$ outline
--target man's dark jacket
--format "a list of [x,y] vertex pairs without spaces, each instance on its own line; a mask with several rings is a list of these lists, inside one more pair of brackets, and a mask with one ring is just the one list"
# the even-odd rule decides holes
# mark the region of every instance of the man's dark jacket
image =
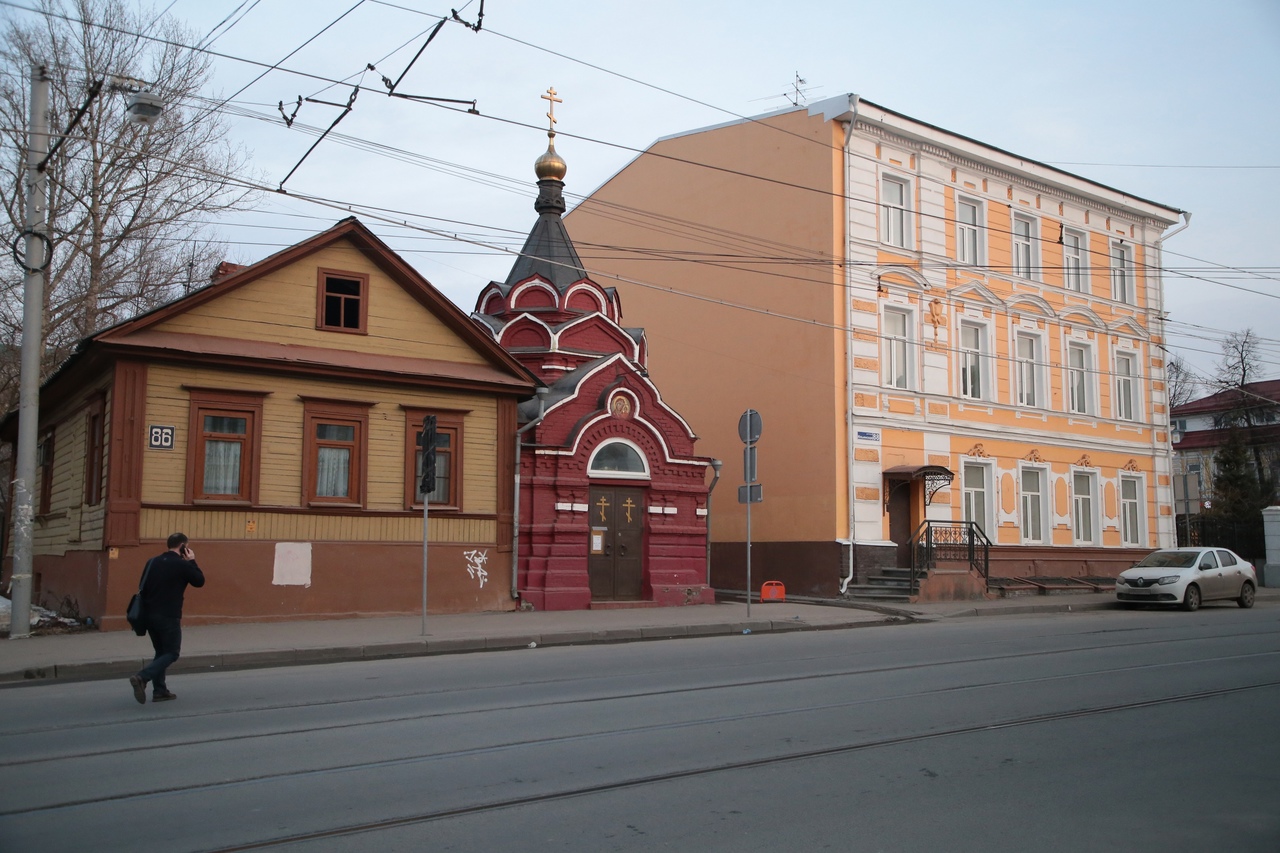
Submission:
[[202,587],[205,582],[204,575],[194,560],[185,560],[173,551],[166,551],[151,561],[151,566],[142,594],[143,605],[148,618],[182,618],[185,586]]

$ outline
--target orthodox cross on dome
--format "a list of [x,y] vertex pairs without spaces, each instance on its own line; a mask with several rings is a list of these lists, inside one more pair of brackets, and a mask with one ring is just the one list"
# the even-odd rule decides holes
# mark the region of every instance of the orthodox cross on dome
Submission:
[[549,120],[549,135],[554,136],[554,127],[557,121],[554,115],[554,108],[556,103],[563,103],[563,99],[556,97],[557,93],[554,87],[549,87],[546,93],[539,97],[549,102],[549,110],[546,115]]

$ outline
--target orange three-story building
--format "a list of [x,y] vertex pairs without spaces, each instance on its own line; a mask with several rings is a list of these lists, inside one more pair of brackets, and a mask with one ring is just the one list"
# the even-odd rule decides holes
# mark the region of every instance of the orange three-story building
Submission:
[[[850,95],[661,139],[568,214],[583,261],[596,279],[616,286],[654,343],[649,371],[702,439],[702,451],[726,460],[726,479],[737,480],[738,416],[749,407],[763,413],[758,469],[766,500],[754,510],[751,550],[755,580],[784,579],[790,593],[828,596],[851,592],[893,569],[914,569],[913,596],[980,596],[997,587],[1045,588],[1112,576],[1140,554],[1174,541],[1159,248],[1184,213],[936,127]],[[745,514],[722,493],[712,516],[714,586],[742,589],[746,551]],[[980,545],[986,559],[946,563],[924,546],[946,541]]]

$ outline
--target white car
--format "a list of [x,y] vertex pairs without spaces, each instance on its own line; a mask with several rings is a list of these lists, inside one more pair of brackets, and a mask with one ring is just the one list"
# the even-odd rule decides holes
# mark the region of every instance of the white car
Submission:
[[1254,604],[1257,581],[1255,567],[1228,549],[1201,547],[1156,550],[1117,577],[1115,589],[1118,601],[1124,604],[1146,603],[1169,604],[1178,603],[1187,611],[1197,610],[1204,601],[1234,599],[1241,608],[1250,608]]

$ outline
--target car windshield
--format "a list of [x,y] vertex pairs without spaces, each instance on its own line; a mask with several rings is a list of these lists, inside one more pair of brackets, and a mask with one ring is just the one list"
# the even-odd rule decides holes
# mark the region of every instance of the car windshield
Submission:
[[1184,568],[1194,566],[1199,555],[1199,551],[1155,551],[1133,566],[1137,568],[1148,567],[1166,567]]

